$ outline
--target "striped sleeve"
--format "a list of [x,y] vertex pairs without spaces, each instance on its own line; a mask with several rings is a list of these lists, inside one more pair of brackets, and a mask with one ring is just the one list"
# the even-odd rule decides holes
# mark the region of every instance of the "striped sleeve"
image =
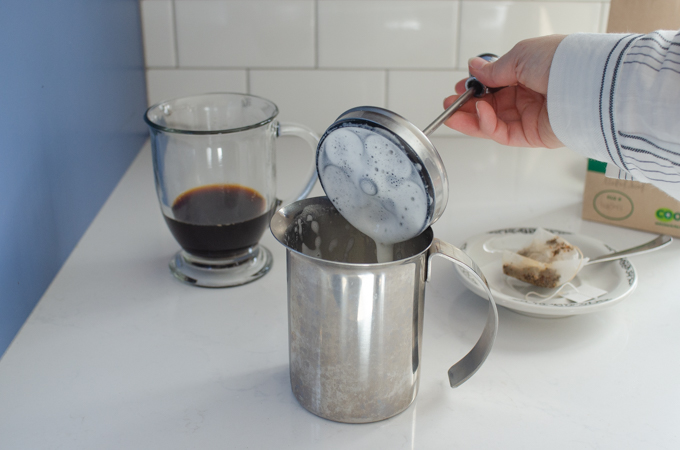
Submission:
[[573,34],[564,39],[556,51],[551,68],[548,90],[548,112],[552,128],[556,135],[566,146],[591,158],[608,163],[608,174],[653,184],[673,197],[680,199],[680,31],[657,31],[646,35],[626,34]]

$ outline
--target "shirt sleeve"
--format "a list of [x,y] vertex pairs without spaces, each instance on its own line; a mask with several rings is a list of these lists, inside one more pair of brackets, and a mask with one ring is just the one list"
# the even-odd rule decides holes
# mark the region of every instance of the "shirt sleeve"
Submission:
[[620,177],[653,184],[675,198],[680,200],[680,31],[657,31],[646,35],[628,34],[597,34],[579,33],[568,36],[559,45],[552,62],[548,88],[548,116],[555,135],[568,147],[590,158],[608,163],[608,175],[618,172]]

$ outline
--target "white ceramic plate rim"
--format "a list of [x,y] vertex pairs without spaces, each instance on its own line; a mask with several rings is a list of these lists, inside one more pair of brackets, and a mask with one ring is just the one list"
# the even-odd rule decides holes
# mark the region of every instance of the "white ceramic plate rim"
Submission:
[[[616,288],[600,297],[583,303],[553,304],[544,304],[509,295],[491,287],[491,291],[497,304],[522,313],[543,317],[564,317],[579,314],[585,314],[595,312],[614,305],[633,292],[637,285],[638,278],[635,269],[628,259],[623,258],[612,262],[603,264],[615,264],[617,280]],[[533,234],[536,228],[523,227],[521,228],[508,228],[490,231],[467,239],[459,248],[465,252],[474,260],[478,251],[483,251],[482,246],[487,240],[496,236],[507,234]],[[595,247],[599,247],[601,254],[617,251],[608,245],[592,237],[564,231],[545,228],[550,232],[563,236],[568,241],[584,241]],[[472,281],[462,269],[456,266],[459,277],[470,290],[483,298],[487,297],[483,289]],[[596,255],[586,255],[591,257]]]

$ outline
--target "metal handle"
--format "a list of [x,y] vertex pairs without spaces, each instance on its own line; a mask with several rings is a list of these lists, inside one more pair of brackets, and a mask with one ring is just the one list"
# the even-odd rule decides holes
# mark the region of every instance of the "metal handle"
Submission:
[[[438,128],[444,122],[450,117],[472,97],[482,97],[488,93],[495,92],[498,88],[489,89],[480,82],[475,77],[471,77],[466,80],[465,86],[467,90],[439,116],[429,125],[422,131],[427,137]],[[496,61],[499,58],[495,55],[490,53],[479,54],[478,56],[490,62]]]
[[470,378],[482,365],[491,351],[498,329],[498,317],[497,308],[487,281],[479,268],[473,260],[461,250],[452,245],[435,238],[428,252],[428,267],[427,279],[431,278],[432,256],[441,256],[470,272],[480,283],[486,292],[489,302],[489,306],[486,324],[480,337],[472,349],[461,359],[449,368],[448,373],[449,381],[452,388],[457,387]]

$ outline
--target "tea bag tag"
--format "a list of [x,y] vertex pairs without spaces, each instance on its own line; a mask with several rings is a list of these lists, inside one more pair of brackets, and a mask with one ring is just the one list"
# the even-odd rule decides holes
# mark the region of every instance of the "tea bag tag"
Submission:
[[596,298],[609,292],[591,285],[585,284],[581,284],[579,287],[560,294],[560,296],[576,303],[582,303]]

